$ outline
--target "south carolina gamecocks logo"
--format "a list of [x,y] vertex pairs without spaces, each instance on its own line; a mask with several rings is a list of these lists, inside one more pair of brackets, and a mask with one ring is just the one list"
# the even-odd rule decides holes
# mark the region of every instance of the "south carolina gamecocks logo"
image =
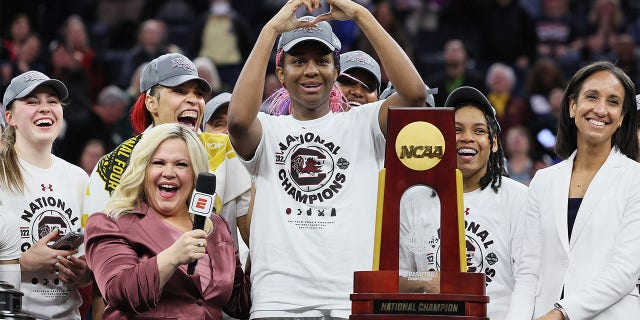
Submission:
[[326,184],[331,178],[334,168],[333,160],[328,152],[318,147],[302,147],[295,150],[291,155],[290,161],[291,169],[291,179],[297,184],[300,189],[307,191],[317,190]]

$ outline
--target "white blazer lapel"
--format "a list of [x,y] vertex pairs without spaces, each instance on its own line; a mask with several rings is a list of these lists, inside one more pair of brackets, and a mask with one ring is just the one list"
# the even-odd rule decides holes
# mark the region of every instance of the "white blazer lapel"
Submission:
[[608,195],[607,189],[612,185],[616,183],[615,179],[620,176],[613,171],[619,170],[622,166],[623,162],[621,157],[626,157],[615,148],[613,148],[605,162],[595,175],[586,192],[577,214],[576,220],[573,227],[571,243],[575,243],[579,238],[582,231],[592,215],[593,215],[598,204],[602,200],[604,196]]
[[550,193],[552,191],[554,208],[553,209],[557,234],[567,254],[569,253],[568,225],[567,221],[568,199],[569,186],[570,182],[573,163],[575,156],[575,151],[569,158],[559,164],[555,179],[552,180]]

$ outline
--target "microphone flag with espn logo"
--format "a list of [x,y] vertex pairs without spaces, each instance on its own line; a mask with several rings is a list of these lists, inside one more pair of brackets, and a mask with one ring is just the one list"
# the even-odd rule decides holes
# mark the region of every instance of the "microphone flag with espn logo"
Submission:
[[[206,220],[215,209],[215,199],[216,177],[213,173],[203,172],[198,174],[194,191],[193,192],[189,207],[189,212],[194,215],[193,220],[193,229],[199,229],[203,230],[205,225]],[[187,271],[189,275],[193,275],[197,264],[197,260],[189,263]]]

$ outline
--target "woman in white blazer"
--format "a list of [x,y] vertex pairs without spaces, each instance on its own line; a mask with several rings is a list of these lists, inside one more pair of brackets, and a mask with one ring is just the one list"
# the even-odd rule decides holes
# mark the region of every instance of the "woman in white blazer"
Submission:
[[557,154],[565,159],[556,165],[539,171],[531,181],[527,203],[525,207],[527,235],[523,244],[523,266],[538,277],[534,314],[537,319],[640,319],[640,302],[635,285],[640,273],[640,164],[636,161],[638,154],[637,120],[634,85],[621,69],[608,62],[595,62],[579,70],[570,80],[563,98],[556,147]]

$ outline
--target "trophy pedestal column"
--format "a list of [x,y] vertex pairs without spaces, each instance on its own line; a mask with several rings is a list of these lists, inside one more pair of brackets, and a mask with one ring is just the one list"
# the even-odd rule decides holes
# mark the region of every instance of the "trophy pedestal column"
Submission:
[[475,320],[490,320],[486,315],[486,308],[490,298],[485,295],[485,275],[478,273],[454,272],[441,272],[441,293],[437,294],[425,293],[398,293],[399,280],[397,271],[361,271],[354,273],[354,292],[351,296],[352,306],[352,314],[349,320],[382,319],[394,320],[399,319],[452,320],[456,319]]

